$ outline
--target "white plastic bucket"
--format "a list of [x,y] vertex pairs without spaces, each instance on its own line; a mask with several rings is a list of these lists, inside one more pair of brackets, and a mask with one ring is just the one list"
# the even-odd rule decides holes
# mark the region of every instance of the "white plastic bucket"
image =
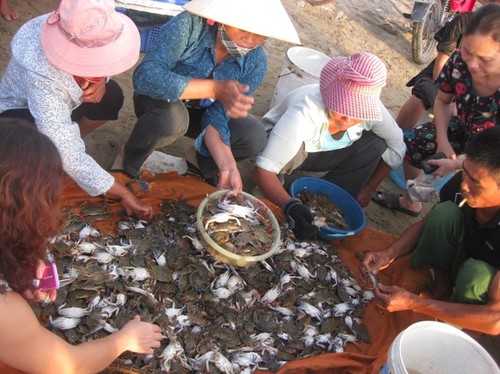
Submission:
[[320,73],[322,69],[331,58],[320,52],[309,48],[298,46],[289,48],[285,56],[284,64],[282,68],[272,100],[271,99],[270,109],[274,107],[284,96],[294,89],[300,86],[319,82]]
[[429,321],[424,321],[413,324],[399,334],[390,346],[387,357],[387,363],[380,373],[405,374],[422,374],[427,373],[438,374],[475,373],[488,374],[492,373],[499,374],[500,370],[495,362],[485,349],[467,334],[456,328],[444,323]]

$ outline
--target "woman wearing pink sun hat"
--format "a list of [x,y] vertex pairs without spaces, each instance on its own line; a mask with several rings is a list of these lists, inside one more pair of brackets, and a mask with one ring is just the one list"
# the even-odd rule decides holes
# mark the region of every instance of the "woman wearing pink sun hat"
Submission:
[[140,38],[137,28],[129,18],[115,11],[114,0],[62,0],[55,11],[29,21],[21,27],[14,37],[12,43],[12,57],[0,84],[0,118],[22,118],[31,122],[54,142],[62,158],[65,172],[71,177],[88,193],[93,196],[105,194],[109,197],[120,199],[128,214],[134,214],[142,218],[151,218],[152,208],[143,204],[124,186],[116,182],[112,175],[101,168],[85,151],[84,136],[109,120],[116,120],[123,103],[123,93],[117,82],[105,78],[124,72],[133,66],[139,58]]
[[369,203],[372,193],[391,169],[401,165],[406,148],[402,132],[380,100],[381,89],[385,86],[387,73],[384,63],[376,56],[365,51],[346,57],[333,57],[321,71],[319,84],[306,85],[293,90],[261,119],[267,128],[272,127],[266,147],[257,158],[254,173],[254,181],[267,198],[277,205],[282,207],[285,214],[295,221],[294,232],[298,239],[310,239],[315,237],[318,229],[312,224],[313,216],[300,200],[291,197],[283,187],[278,174],[289,174],[296,169],[315,172],[327,172],[323,178],[340,186],[365,206]]

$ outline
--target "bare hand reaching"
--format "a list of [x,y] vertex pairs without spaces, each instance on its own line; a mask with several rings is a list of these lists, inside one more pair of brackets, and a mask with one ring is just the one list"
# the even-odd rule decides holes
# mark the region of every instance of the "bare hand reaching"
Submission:
[[161,332],[161,328],[157,325],[141,321],[140,316],[135,316],[135,318],[128,322],[117,334],[121,334],[126,344],[127,350],[135,353],[152,354],[156,348],[160,347],[160,343],[163,338]]
[[122,197],[121,201],[126,211],[127,215],[131,216],[134,215],[140,219],[149,220],[153,217],[153,210],[151,206],[145,204],[139,200],[136,196],[131,193],[129,193]]
[[223,189],[230,189],[229,196],[237,197],[241,193],[242,189],[242,181],[241,176],[238,169],[236,167],[235,169],[225,170],[220,171],[219,176],[219,181],[218,188]]
[[373,274],[377,274],[381,270],[389,266],[393,259],[385,253],[387,252],[383,251],[374,252],[368,251],[370,252],[366,252],[362,260],[362,270],[370,272]]

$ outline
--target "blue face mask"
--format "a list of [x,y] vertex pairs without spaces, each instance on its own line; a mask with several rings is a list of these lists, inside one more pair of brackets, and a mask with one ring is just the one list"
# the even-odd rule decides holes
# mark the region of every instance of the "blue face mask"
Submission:
[[238,46],[237,44],[232,41],[225,30],[223,25],[221,24],[218,28],[218,32],[219,38],[221,42],[232,57],[242,57],[255,48],[246,48]]

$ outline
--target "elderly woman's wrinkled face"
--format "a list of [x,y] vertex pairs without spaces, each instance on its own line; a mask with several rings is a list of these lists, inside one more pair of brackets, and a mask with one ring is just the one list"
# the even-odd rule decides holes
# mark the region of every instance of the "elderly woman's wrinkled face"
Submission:
[[500,74],[500,43],[496,42],[490,35],[484,35],[476,33],[464,36],[461,49],[462,57],[468,68],[473,78],[478,79],[494,76]]
[[363,120],[351,118],[331,110],[329,112],[329,133],[333,134],[340,131],[344,131],[353,126],[359,124]]
[[250,49],[255,48],[263,43],[267,38],[267,37],[252,33],[233,27],[225,25],[223,27],[231,41],[241,48]]

